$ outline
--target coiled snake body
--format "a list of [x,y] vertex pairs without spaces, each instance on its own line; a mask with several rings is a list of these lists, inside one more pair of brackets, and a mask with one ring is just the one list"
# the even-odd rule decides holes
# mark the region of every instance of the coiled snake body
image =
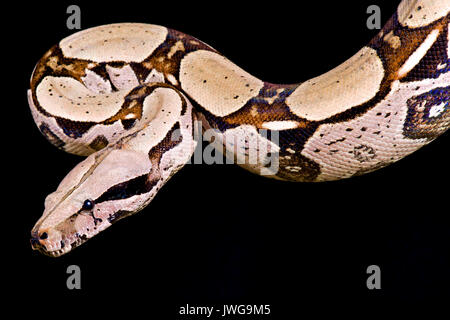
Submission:
[[232,63],[211,47],[188,35],[156,25],[125,23],[95,27],[71,35],[49,50],[38,63],[32,75],[28,98],[33,117],[39,129],[49,141],[64,151],[89,156],[72,170],[63,180],[56,191],[46,198],[44,213],[32,230],[32,247],[50,256],[61,256],[118,220],[139,211],[147,205],[167,180],[189,160],[196,146],[195,130],[198,119],[204,129],[210,129],[215,146],[253,172],[281,180],[314,182],[348,178],[375,170],[401,159],[439,136],[449,127],[450,66],[449,55],[449,0],[404,0],[378,35],[366,46],[345,62],[327,73],[302,83],[291,85],[276,85],[259,80]]

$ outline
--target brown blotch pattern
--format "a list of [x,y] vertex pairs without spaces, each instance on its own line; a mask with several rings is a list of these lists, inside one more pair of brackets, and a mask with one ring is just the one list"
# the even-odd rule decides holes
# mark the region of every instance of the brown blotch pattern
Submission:
[[285,102],[285,98],[291,94],[299,85],[280,85],[265,83],[260,92],[255,92],[255,97],[251,99],[239,110],[227,116],[223,117],[223,121],[229,125],[238,125],[247,124],[255,126],[257,128],[262,129],[265,122],[278,121],[296,121],[299,128],[306,128],[312,122],[301,118],[292,113]]
[[[396,13],[387,23],[379,34],[379,35],[372,39],[369,46],[377,50],[377,52],[383,62],[384,67],[386,74],[383,86],[389,85],[394,80],[400,80],[398,72],[411,55],[417,50],[433,29],[444,30],[448,24],[448,16],[437,21],[427,26],[413,29],[401,26],[397,19]],[[383,35],[390,35],[393,37],[398,37],[399,47],[393,46],[385,40]]]
[[151,170],[148,176],[149,182],[152,185],[156,185],[162,176],[160,170],[162,169],[160,164],[162,156],[169,150],[175,147],[181,143],[183,139],[180,133],[180,123],[176,122],[166,135],[164,139],[150,150],[148,154],[152,165]]
[[206,50],[216,52],[215,50],[194,37],[190,36],[172,29],[168,29],[168,33],[166,41],[159,46],[150,56],[140,63],[131,63],[130,65],[135,72],[140,82],[144,82],[147,77],[153,69],[163,74],[167,78],[170,74],[179,82],[173,85],[180,89],[181,87],[179,80],[179,70],[180,62],[184,56],[190,52],[200,50]]
[[[443,88],[437,88],[429,92],[409,98],[407,102],[408,108],[408,112],[403,132],[404,136],[413,139],[424,139],[433,140],[445,132],[448,128],[450,124],[450,86]],[[439,107],[442,108],[438,111],[433,112],[433,107]]]
[[366,145],[357,145],[359,146],[355,146],[352,152],[356,160],[357,160],[362,163],[369,161],[375,158],[376,158],[376,152],[374,148],[370,146]]
[[450,62],[447,51],[448,43],[448,18],[446,23],[444,25],[444,29],[440,33],[439,37],[430,49],[419,63],[400,81],[404,82],[419,81],[425,79],[433,79],[437,78],[444,73],[449,72],[450,68]]
[[109,142],[108,141],[106,137],[102,135],[98,135],[89,145],[89,147],[97,151],[102,149],[107,146]]
[[320,166],[315,162],[303,156],[298,152],[293,153],[288,151],[280,152],[279,161],[279,169],[276,176],[289,181],[311,182],[315,181],[318,176],[320,172]]

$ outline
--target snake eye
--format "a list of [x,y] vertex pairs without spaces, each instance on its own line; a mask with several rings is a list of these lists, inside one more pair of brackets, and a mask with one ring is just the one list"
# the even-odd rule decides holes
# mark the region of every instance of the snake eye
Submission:
[[84,201],[82,208],[82,210],[92,210],[94,206],[94,202],[88,199]]
[[48,234],[45,232],[44,232],[40,235],[40,239],[44,240],[48,238]]

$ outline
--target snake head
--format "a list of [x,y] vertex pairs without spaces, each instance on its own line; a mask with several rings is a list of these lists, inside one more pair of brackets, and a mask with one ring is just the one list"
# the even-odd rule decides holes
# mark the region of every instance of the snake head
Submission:
[[46,197],[44,213],[31,231],[31,244],[34,250],[38,250],[47,255],[56,257],[66,253],[108,227],[116,221],[140,210],[151,200],[159,187],[160,179],[152,179],[152,164],[147,154],[127,149],[111,149],[106,148],[90,156],[73,168],[60,184],[56,191]]
[[66,253],[108,227],[120,219],[140,211],[152,200],[158,191],[190,158],[196,147],[196,142],[193,135],[194,129],[192,106],[180,94],[165,85],[160,85],[144,99],[141,119],[144,119],[113,143],[92,154],[70,171],[61,182],[56,191],[47,196],[43,215],[37,222],[31,233],[31,244],[34,249],[50,256],[56,257]]

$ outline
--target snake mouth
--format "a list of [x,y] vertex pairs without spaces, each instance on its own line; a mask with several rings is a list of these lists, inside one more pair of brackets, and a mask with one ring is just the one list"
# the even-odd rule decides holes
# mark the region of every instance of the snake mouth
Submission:
[[42,240],[39,238],[35,232],[32,232],[30,242],[32,249],[50,257],[59,257],[69,252],[80,245],[87,241],[89,239],[85,236],[79,236],[73,241],[69,241],[68,239],[59,241],[59,243],[53,242],[47,242],[44,244]]
[[64,248],[57,250],[48,251],[43,245],[37,245],[39,246],[32,245],[33,250],[35,250],[47,256],[54,257],[58,257],[66,253],[67,251],[68,250],[64,250]]

